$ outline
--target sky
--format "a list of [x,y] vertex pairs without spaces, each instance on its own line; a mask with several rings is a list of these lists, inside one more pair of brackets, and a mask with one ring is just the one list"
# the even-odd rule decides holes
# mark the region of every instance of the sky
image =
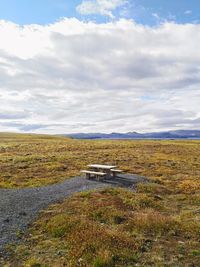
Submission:
[[134,131],[143,132],[188,129],[200,129],[200,54],[199,50],[200,36],[200,4],[198,0],[167,0],[75,0],[71,1],[61,0],[54,1],[50,0],[10,0],[4,1],[0,0],[0,131],[13,132],[25,132],[59,134],[81,132],[127,132]]

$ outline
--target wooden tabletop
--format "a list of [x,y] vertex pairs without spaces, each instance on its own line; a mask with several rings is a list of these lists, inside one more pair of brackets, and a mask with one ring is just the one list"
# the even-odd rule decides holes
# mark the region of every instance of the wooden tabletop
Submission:
[[91,164],[87,166],[89,167],[103,169],[110,169],[118,167],[116,166],[105,165],[95,164]]

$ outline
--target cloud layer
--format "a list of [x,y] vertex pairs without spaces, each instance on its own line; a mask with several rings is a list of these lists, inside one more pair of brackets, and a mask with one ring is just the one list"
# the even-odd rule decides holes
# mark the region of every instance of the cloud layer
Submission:
[[174,129],[200,129],[200,110],[199,106],[200,92],[200,56],[199,52],[200,34],[200,25],[167,23],[153,28],[136,24],[129,20],[124,20],[102,24],[91,22],[85,23],[76,19],[65,19],[53,24],[44,26],[34,25],[21,26],[0,20],[0,131],[16,131],[52,133],[86,132],[137,131],[152,131]]

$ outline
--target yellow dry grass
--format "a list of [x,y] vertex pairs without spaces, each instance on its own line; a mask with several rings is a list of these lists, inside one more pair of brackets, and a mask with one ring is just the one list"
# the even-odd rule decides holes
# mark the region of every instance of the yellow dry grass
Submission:
[[36,186],[61,181],[71,176],[79,174],[79,170],[83,168],[88,164],[97,162],[117,165],[129,172],[143,175],[149,177],[151,182],[138,185],[135,193],[124,189],[107,189],[76,194],[62,203],[53,205],[39,217],[19,246],[10,247],[12,256],[4,266],[23,267],[56,267],[65,266],[72,267],[81,266],[86,267],[139,266],[198,266],[200,258],[200,249],[199,245],[200,233],[200,191],[199,179],[200,175],[200,141],[146,141],[142,140],[134,141],[123,141],[119,140],[111,141],[89,141],[73,140],[57,137],[33,136],[20,136],[8,138],[4,136],[1,140],[0,148],[1,158],[0,166],[1,170],[0,183],[2,187]]
[[[193,188],[199,188],[199,183],[198,179],[200,172],[200,141],[161,141],[127,140],[123,141],[119,140],[101,140],[93,141],[74,140],[61,137],[57,137],[41,135],[24,135],[0,134],[0,188],[29,187],[45,185],[55,183],[76,175],[80,175],[79,171],[91,163],[113,164],[118,166],[128,172],[144,175],[158,181],[161,181],[172,185],[173,189],[175,185],[177,189],[181,186],[180,182],[186,181],[193,181]],[[182,184],[186,191],[187,183]]]

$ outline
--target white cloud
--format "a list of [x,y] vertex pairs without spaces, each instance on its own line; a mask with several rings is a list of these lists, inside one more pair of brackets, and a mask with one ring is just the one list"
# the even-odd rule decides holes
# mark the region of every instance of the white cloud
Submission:
[[167,23],[153,28],[136,24],[129,20],[122,20],[103,24],[85,23],[75,19],[65,19],[50,25],[42,26],[36,25],[20,26],[9,22],[1,21],[0,26],[0,56],[0,131],[27,131],[49,133],[86,132],[139,131],[147,131],[190,128],[200,129],[200,109],[199,105],[200,93],[200,56],[198,52],[200,40],[200,25]]
[[77,6],[77,12],[84,15],[98,14],[107,16],[111,18],[114,18],[114,16],[112,12],[113,11],[117,8],[123,6],[127,3],[127,0],[83,0],[81,4]]
[[187,10],[183,13],[186,15],[188,15],[192,14],[192,11],[191,10]]
[[152,13],[152,16],[156,19],[160,21],[161,20],[162,20],[160,16],[156,13]]

